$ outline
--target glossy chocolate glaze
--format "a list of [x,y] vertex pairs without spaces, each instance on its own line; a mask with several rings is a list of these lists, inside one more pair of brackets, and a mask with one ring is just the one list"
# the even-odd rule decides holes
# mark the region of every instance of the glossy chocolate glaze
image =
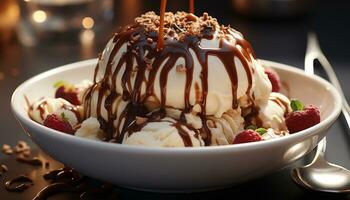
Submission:
[[59,193],[66,192],[77,192],[79,191],[77,187],[80,182],[81,182],[82,178],[82,176],[77,172],[72,169],[73,168],[64,167],[64,168],[53,170],[49,172],[44,175],[43,176],[44,179],[53,183],[49,185],[41,190],[33,199],[34,200],[45,200],[54,195]]
[[48,186],[47,186],[38,193],[33,199],[34,200],[46,200],[50,197],[56,194],[57,194],[65,192],[75,192],[77,191],[75,187],[66,183],[55,183]]
[[80,199],[95,199],[95,197],[102,197],[111,193],[114,189],[113,185],[109,184],[104,184],[98,187],[94,187],[86,181],[82,175],[73,169],[68,167],[64,167],[64,168],[53,170],[47,173],[43,176],[45,180],[50,181],[51,184],[42,189],[32,200],[45,200],[57,194],[65,192],[72,193],[79,195]]
[[[240,60],[244,68],[248,82],[248,86],[246,93],[249,101],[254,105],[254,99],[252,95],[252,76],[251,61],[255,56],[249,43],[242,38],[234,37],[239,33],[229,27],[224,27],[204,26],[198,34],[185,33],[182,38],[168,39],[169,35],[164,35],[163,25],[164,21],[165,3],[167,1],[162,1],[162,5],[159,29],[159,33],[154,30],[150,30],[142,24],[137,23],[125,27],[115,34],[113,39],[114,45],[109,56],[103,78],[97,81],[97,76],[99,65],[96,67],[93,86],[88,91],[85,96],[85,119],[91,115],[92,93],[98,92],[96,115],[106,135],[104,139],[108,141],[113,140],[121,144],[126,134],[132,134],[133,131],[141,130],[140,126],[133,126],[136,117],[144,117],[148,118],[147,122],[156,121],[147,114],[152,111],[147,109],[144,104],[151,96],[156,98],[155,91],[155,82],[157,74],[159,73],[160,103],[160,111],[165,112],[168,77],[169,73],[172,69],[178,67],[174,65],[178,59],[183,58],[185,62],[185,66],[180,66],[181,73],[185,73],[186,77],[184,91],[184,101],[185,105],[180,118],[173,126],[177,128],[180,135],[183,139],[185,146],[193,146],[188,133],[181,128],[181,124],[188,126],[184,114],[191,112],[193,106],[190,102],[190,92],[193,82],[194,64],[194,60],[193,56],[196,56],[202,68],[200,85],[202,89],[201,92],[197,83],[196,100],[202,109],[199,115],[202,120],[202,127],[199,131],[203,140],[207,146],[211,144],[211,134],[206,122],[207,120],[206,105],[208,90],[208,68],[213,66],[208,66],[208,56],[215,56],[220,59],[224,66],[231,82],[231,92],[233,97],[232,104],[232,108],[235,109],[239,106],[237,96],[238,82],[237,71],[234,59],[236,57]],[[214,35],[219,27],[222,34],[219,39],[219,48],[205,48],[200,45],[201,39],[214,39]],[[117,114],[113,109],[113,105],[118,97],[129,103],[122,112],[118,119]],[[123,90],[122,94],[118,94],[116,90],[117,75],[121,73],[122,66],[125,66],[121,81],[121,86]],[[114,60],[117,53],[124,44],[127,44],[127,50],[122,55],[119,60]],[[169,28],[174,32],[179,33],[183,30],[178,26],[174,26]],[[103,106],[107,111],[107,120],[103,118],[101,112]],[[193,15],[188,13],[188,21],[198,19]],[[146,88],[145,94],[141,93],[143,83]],[[190,49],[194,51],[195,55],[190,54]],[[231,41],[233,37],[235,42]]]
[[17,161],[20,162],[35,166],[41,166],[43,165],[43,161],[40,158],[36,157],[31,158],[27,158],[22,155],[18,155],[16,158]]
[[67,167],[64,167],[64,168],[53,170],[43,175],[44,179],[47,180],[54,182],[63,182],[71,184],[75,184],[81,181],[82,177],[80,174],[71,168]]
[[7,191],[12,192],[22,192],[27,189],[31,186],[33,185],[33,180],[28,177],[24,175],[21,175],[15,178],[5,182],[5,187]]

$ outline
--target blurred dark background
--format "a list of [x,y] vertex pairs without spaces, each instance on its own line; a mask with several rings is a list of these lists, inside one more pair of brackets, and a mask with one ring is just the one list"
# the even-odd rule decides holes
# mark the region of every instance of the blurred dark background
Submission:
[[[11,113],[10,106],[11,94],[18,85],[27,79],[39,73],[61,65],[86,59],[95,58],[118,27],[133,22],[133,18],[147,11],[155,10],[158,14],[160,0],[108,0],[103,4],[104,0],[97,0],[97,5],[102,7],[103,16],[98,19],[89,17],[90,12],[94,12],[94,7],[86,9],[86,17],[79,5],[62,9],[51,8],[47,5],[27,6],[28,0],[0,0],[0,136],[0,146],[3,142],[14,146],[18,140],[25,140],[35,149],[37,148],[22,131]],[[333,65],[342,85],[346,97],[350,100],[350,48],[350,1],[344,0],[331,1],[327,0],[195,0],[195,13],[199,15],[206,12],[215,17],[222,23],[231,26],[241,32],[252,45],[258,58],[275,61],[303,68],[307,33],[313,31],[317,34],[323,51]],[[281,199],[308,199],[312,198],[327,199],[350,199],[350,196],[340,196],[308,192],[294,185],[289,176],[289,168],[274,174],[229,190],[201,194],[173,196],[169,195],[159,195],[125,190],[121,190],[122,196],[131,199],[139,199],[143,196],[147,199],[210,199],[223,198],[227,195],[233,198],[235,194],[242,195],[257,199]],[[350,140],[349,131],[345,127],[341,117],[330,130],[328,141],[327,159],[350,169]],[[56,20],[52,28],[45,23],[49,18],[48,12],[59,14],[67,12],[73,15],[82,14],[85,20],[73,23],[75,18],[67,19],[74,25],[78,24],[78,28],[52,30],[61,26]],[[188,0],[168,0],[167,11],[188,10]],[[30,192],[23,196],[10,195],[5,192],[0,178],[0,199],[29,199],[34,195]],[[8,158],[0,153],[0,164],[8,162]],[[15,166],[12,170],[30,170]],[[41,0],[30,0],[33,2]]]

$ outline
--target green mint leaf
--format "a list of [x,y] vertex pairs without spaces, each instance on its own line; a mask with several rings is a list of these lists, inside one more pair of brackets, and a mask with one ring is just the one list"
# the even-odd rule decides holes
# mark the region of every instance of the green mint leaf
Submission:
[[66,122],[68,122],[68,118],[66,117],[64,112],[62,112],[61,115],[62,120]]
[[245,128],[247,130],[254,130],[258,128],[254,125],[250,125]]
[[63,81],[58,81],[54,83],[54,88],[58,88],[67,84]]
[[301,101],[297,100],[298,99],[295,99],[291,100],[291,101],[290,105],[293,111],[300,111],[304,109],[304,106]]
[[268,131],[264,128],[259,128],[255,130],[258,134],[259,132],[259,135],[262,135],[266,133]]

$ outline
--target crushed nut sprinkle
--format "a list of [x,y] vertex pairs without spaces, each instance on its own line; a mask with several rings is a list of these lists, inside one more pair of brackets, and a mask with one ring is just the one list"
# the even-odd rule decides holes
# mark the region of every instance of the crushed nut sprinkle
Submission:
[[139,125],[144,124],[147,120],[147,118],[136,116],[136,124]]
[[176,66],[176,71],[180,73],[183,72],[187,71],[186,70],[186,67],[184,65],[180,64]]
[[[217,37],[221,38],[233,33],[241,37],[240,33],[229,26],[220,26],[216,19],[208,15],[208,13],[203,13],[203,15],[199,17],[191,13],[183,12],[178,12],[174,13],[170,12],[165,12],[164,23],[164,28],[165,38],[171,37],[177,40],[181,40],[186,35],[192,35],[200,37],[203,30],[208,27],[213,27],[213,32],[217,31]],[[153,12],[148,12],[135,19],[135,22],[145,27],[145,31],[154,32],[152,31],[158,32],[159,26],[159,21],[160,17]]]
[[151,38],[147,38],[147,42],[152,43],[153,43],[153,39]]
[[2,148],[2,152],[5,154],[10,155],[14,152],[13,151],[10,145],[6,144],[3,144]]
[[22,141],[19,141],[15,147],[14,146],[14,151],[17,153],[22,153],[28,151],[30,151],[30,147],[28,146],[26,142]]

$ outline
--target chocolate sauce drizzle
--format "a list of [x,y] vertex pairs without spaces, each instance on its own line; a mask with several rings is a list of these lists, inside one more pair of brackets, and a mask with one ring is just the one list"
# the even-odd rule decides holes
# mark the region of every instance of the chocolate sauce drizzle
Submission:
[[167,0],[161,0],[160,15],[160,20],[159,33],[157,47],[158,50],[162,50],[164,46],[164,21],[165,13],[167,2]]
[[[256,57],[249,43],[242,38],[234,37],[237,32],[229,27],[221,27],[220,31],[225,35],[219,38],[219,48],[205,48],[200,45],[201,39],[213,39],[216,27],[212,26],[207,26],[203,28],[199,34],[185,34],[185,36],[179,39],[167,39],[163,41],[164,38],[162,29],[164,21],[161,20],[159,27],[159,36],[157,31],[148,30],[144,25],[137,23],[125,27],[115,34],[113,39],[114,45],[107,62],[104,76],[101,80],[97,80],[97,73],[100,63],[96,67],[93,86],[88,91],[85,96],[85,119],[91,115],[91,111],[92,97],[94,92],[98,92],[98,96],[96,112],[102,128],[106,132],[105,141],[111,141],[111,140],[122,144],[125,134],[129,134],[131,126],[137,117],[150,117],[146,115],[150,112],[143,104],[151,97],[158,99],[160,103],[159,112],[164,112],[167,107],[166,100],[168,76],[170,71],[174,68],[177,60],[183,58],[185,63],[183,72],[186,76],[184,91],[184,105],[180,119],[172,125],[177,128],[180,135],[183,139],[185,146],[193,146],[188,133],[181,128],[180,123],[188,127],[184,114],[191,112],[193,106],[190,102],[190,93],[193,82],[194,64],[194,59],[189,49],[195,52],[194,56],[198,59],[201,66],[201,79],[200,84],[202,89],[200,92],[197,84],[196,96],[201,97],[196,100],[202,109],[199,115],[202,120],[202,127],[199,131],[206,146],[211,145],[211,134],[206,122],[207,120],[206,105],[208,90],[208,68],[217,66],[208,66],[208,56],[215,56],[221,60],[230,78],[233,98],[232,103],[232,108],[235,109],[239,106],[237,97],[238,81],[237,71],[234,59],[236,57],[240,60],[244,68],[248,82],[248,87],[246,91],[249,100],[253,103],[252,88],[252,78],[251,59]],[[113,105],[120,97],[125,101],[129,102],[118,118],[117,111],[113,111]],[[116,90],[117,75],[122,73],[121,86],[123,89],[123,94],[118,94]],[[115,62],[114,59],[123,44],[127,44],[127,51]],[[159,72],[159,77],[160,99],[157,98],[154,90],[156,81],[156,77]],[[107,111],[107,121],[102,117],[101,112],[102,105]],[[142,84],[146,85],[146,94],[141,93]],[[161,14],[164,18],[165,7]],[[121,72],[122,66],[125,66],[124,72]],[[147,122],[156,121],[148,118]],[[236,42],[231,42],[232,36]],[[162,6],[165,6],[164,0]],[[174,31],[180,31],[175,28]]]
[[270,96],[270,100],[271,100],[277,104],[282,108],[284,108],[284,117],[286,117],[290,110],[289,109],[289,103],[280,98],[276,96]]
[[194,0],[189,0],[189,11],[190,13],[194,13]]

